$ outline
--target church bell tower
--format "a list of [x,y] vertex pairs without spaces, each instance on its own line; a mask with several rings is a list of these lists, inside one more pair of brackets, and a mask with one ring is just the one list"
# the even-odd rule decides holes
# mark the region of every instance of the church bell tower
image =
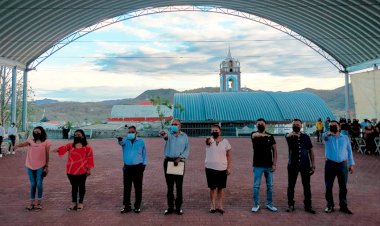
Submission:
[[232,58],[230,49],[229,47],[227,58],[223,61],[221,62],[220,67],[220,92],[240,92],[241,90],[241,80],[240,63],[237,59]]

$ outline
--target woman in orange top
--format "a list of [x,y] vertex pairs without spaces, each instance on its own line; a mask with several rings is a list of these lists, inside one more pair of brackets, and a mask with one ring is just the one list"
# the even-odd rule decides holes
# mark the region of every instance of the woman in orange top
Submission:
[[[47,175],[48,169],[49,156],[49,152],[51,144],[47,137],[45,130],[40,126],[38,126],[33,129],[33,139],[29,139],[26,141],[15,146],[15,149],[22,147],[27,147],[27,155],[25,165],[26,165],[31,187],[30,188],[30,197],[31,203],[25,208],[28,210],[42,210],[41,200],[42,202],[43,184],[42,186],[43,177]],[[35,204],[35,194],[37,190],[37,204]]]
[[[79,129],[74,132],[74,142],[60,147],[54,151],[58,152],[59,156],[62,157],[68,151],[67,165],[66,163],[66,170],[68,178],[72,186],[72,199],[73,205],[66,210],[77,210],[79,211],[83,209],[83,203],[85,192],[85,184],[87,176],[91,175],[91,170],[94,166],[93,152],[92,147],[88,145],[84,131]],[[79,193],[79,202],[78,199],[78,191]]]

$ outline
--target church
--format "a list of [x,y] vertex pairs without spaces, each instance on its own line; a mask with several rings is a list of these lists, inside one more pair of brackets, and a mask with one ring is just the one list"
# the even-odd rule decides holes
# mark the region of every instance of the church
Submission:
[[237,59],[233,58],[229,48],[227,56],[220,64],[220,71],[219,75],[220,83],[220,93],[177,93],[174,97],[174,106],[182,106],[179,108],[174,108],[173,117],[182,120],[182,130],[191,136],[200,136],[209,135],[211,125],[217,123],[221,125],[224,135],[229,136],[235,136],[245,132],[250,133],[254,128],[255,121],[259,118],[263,118],[271,125],[267,128],[275,129],[279,125],[285,125],[291,123],[292,119],[297,118],[302,120],[306,123],[313,123],[319,118],[324,118],[329,117],[333,120],[335,117],[324,101],[318,96],[312,93],[306,92],[281,92],[259,91],[248,92],[241,89],[241,76],[240,63]]

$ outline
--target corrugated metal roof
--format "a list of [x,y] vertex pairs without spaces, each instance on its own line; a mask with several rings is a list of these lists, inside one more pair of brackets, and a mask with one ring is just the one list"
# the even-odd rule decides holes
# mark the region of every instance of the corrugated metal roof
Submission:
[[326,1],[314,0],[237,0],[233,1],[229,0],[164,0],[160,1],[142,0],[42,0],[0,0],[0,60],[13,62],[25,65],[33,61],[61,40],[75,32],[105,20],[146,8],[187,5],[198,6],[216,6],[251,14],[267,19],[283,26],[303,36],[318,46],[335,59],[345,68],[378,59],[380,55],[380,0],[330,0]]
[[220,122],[243,121],[254,121],[259,118],[263,118],[268,121],[277,122],[289,121],[295,118],[298,118],[304,121],[314,122],[319,118],[327,118],[325,117],[335,118],[333,114],[325,103],[321,98],[314,94],[306,92],[229,92],[225,93],[177,93],[174,97],[174,106],[178,104],[183,107],[182,113],[179,108],[174,108],[174,117],[186,122],[202,122],[209,121]]
[[[156,106],[138,105],[114,105],[112,108],[111,114],[111,118],[131,118],[150,117],[158,117],[157,109]],[[167,107],[168,106],[160,105],[162,113],[163,113],[165,118],[166,117],[172,116],[172,110]]]

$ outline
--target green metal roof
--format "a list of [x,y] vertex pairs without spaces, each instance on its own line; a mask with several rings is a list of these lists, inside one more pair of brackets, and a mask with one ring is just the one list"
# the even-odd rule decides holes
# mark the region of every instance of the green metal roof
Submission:
[[180,104],[183,108],[182,112],[179,107],[174,109],[173,117],[185,122],[205,122],[209,121],[214,122],[249,121],[255,121],[259,118],[263,118],[267,121],[276,122],[283,122],[290,121],[296,117],[306,122],[313,122],[318,120],[318,118],[335,117],[326,104],[321,98],[314,94],[306,92],[227,92],[225,93],[177,93],[174,97],[174,106]]
[[[281,26],[283,31],[292,30],[287,33],[293,36],[292,31],[307,39],[302,42],[306,44],[313,43],[338,62],[344,69],[353,70],[358,70],[380,62],[380,0],[327,0],[323,1],[317,0],[234,0],[178,0],[174,1],[170,0],[157,1],[143,0],[51,0],[0,0],[0,63],[12,66],[18,66],[22,67],[30,64],[37,59],[44,53],[55,48],[55,45],[72,34],[111,18],[116,17],[139,10],[170,6],[215,6],[238,11],[244,13],[236,16],[254,15],[260,17],[257,21],[270,25],[266,20],[274,22]],[[275,28],[279,26],[271,25]]]

